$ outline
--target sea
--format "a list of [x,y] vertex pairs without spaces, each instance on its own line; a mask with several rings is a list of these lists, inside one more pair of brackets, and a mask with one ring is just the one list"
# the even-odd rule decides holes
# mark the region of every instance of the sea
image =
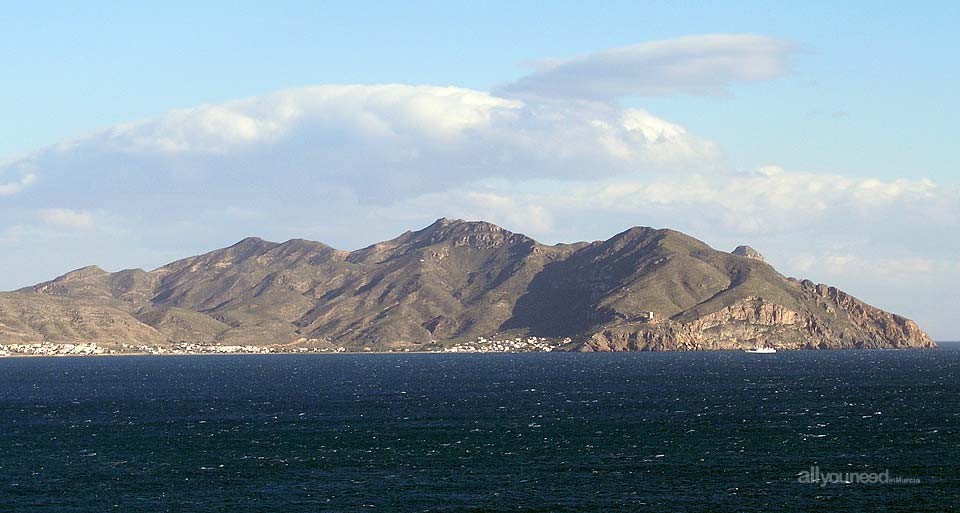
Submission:
[[797,351],[761,354],[734,352],[624,353],[241,355],[20,358],[0,360],[0,511],[7,512],[634,512],[935,512],[960,511],[960,344],[944,344],[937,350]]

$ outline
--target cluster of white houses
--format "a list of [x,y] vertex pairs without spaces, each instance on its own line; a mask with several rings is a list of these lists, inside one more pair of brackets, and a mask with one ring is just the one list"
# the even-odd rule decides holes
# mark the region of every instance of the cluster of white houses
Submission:
[[26,343],[16,344],[0,345],[0,357],[21,356],[76,356],[130,354],[165,355],[214,354],[256,354],[289,353],[344,352],[346,348],[326,348],[300,347],[296,348],[244,345],[205,345],[186,343],[180,343],[165,347],[121,343],[119,348],[113,347],[109,348],[92,343],[75,344],[65,343]]
[[[0,357],[15,356],[71,356],[129,354],[169,355],[212,354],[271,354],[340,353],[349,352],[345,347],[329,344],[322,347],[301,346],[297,347],[282,346],[233,345],[184,343],[176,343],[169,346],[153,346],[122,343],[118,346],[106,347],[91,343],[74,344],[44,342],[46,343],[31,343],[0,345]],[[477,353],[490,352],[543,352],[552,351],[569,342],[570,339],[557,340],[538,337],[520,337],[505,339],[478,337],[475,341],[460,343],[449,346],[435,346],[421,350],[432,352]],[[407,347],[395,351],[406,352],[419,350]],[[368,347],[364,347],[362,351],[373,351]]]
[[445,348],[443,352],[545,352],[552,351],[564,344],[569,343],[570,339],[557,340],[537,337],[529,337],[525,338],[519,337],[504,340],[490,339],[483,337],[479,337],[476,341],[467,343],[458,344]]
[[300,353],[333,352],[344,352],[345,348],[333,348],[301,347],[295,348],[271,346],[241,345],[224,345],[216,344],[210,345],[190,343],[176,343],[169,347],[147,346],[130,346],[122,344],[123,352],[139,353],[161,355],[169,354],[176,355],[205,354],[277,354]]
[[59,344],[53,343],[33,343],[31,344],[16,344],[0,345],[0,357],[5,356],[58,356],[99,355],[116,353],[116,350],[111,350],[93,343],[74,344],[66,343]]

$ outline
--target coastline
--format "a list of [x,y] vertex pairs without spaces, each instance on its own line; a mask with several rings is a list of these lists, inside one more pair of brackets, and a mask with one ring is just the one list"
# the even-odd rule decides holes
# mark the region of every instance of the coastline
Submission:
[[[222,356],[324,356],[353,355],[434,355],[523,354],[539,353],[600,354],[659,353],[746,353],[741,349],[707,349],[703,350],[622,351],[585,352],[560,350],[546,351],[370,351],[347,351],[271,352],[203,352],[181,353],[160,353],[138,352],[87,354],[14,354],[0,355],[0,359],[71,358],[124,357],[155,357]],[[933,351],[946,349],[940,344],[948,346],[949,350],[960,349],[960,341],[936,341],[937,346],[931,347],[869,348],[834,348],[812,349],[778,349],[778,353],[853,351],[859,352],[886,351]]]

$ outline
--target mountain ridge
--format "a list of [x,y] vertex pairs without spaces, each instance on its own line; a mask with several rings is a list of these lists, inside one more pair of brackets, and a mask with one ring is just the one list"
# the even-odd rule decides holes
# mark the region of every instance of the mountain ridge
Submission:
[[[349,349],[400,350],[503,333],[571,340],[562,349],[583,351],[744,349],[764,345],[781,348],[934,347],[932,340],[912,321],[876,308],[832,287],[783,277],[754,250],[744,245],[727,254],[676,230],[634,227],[601,241],[548,245],[488,222],[441,218],[425,227],[351,252],[297,238],[279,244],[250,236],[230,246],[174,261],[151,271],[131,269],[110,273],[91,265],[30,287],[0,294],[0,343],[94,341],[100,330],[109,342],[138,343],[255,344],[325,343]],[[70,311],[85,312],[92,321],[65,319]]]

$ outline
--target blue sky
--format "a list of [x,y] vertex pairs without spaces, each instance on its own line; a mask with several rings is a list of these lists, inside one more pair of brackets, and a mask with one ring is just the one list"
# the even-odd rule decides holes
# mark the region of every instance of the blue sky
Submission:
[[[951,135],[959,113],[953,96],[960,87],[955,55],[960,7],[951,2],[917,5],[820,2],[684,2],[426,3],[401,3],[225,2],[155,4],[22,2],[0,12],[0,247],[0,265],[24,271],[0,278],[0,290],[23,286],[92,262],[108,268],[149,267],[254,234],[276,239],[305,236],[350,249],[444,216],[484,217],[548,241],[602,238],[633,224],[681,228],[721,248],[744,241],[758,247],[784,272],[838,284],[872,303],[913,316],[937,338],[960,338],[953,322],[960,284],[958,160]],[[670,42],[663,51],[645,45],[625,62],[656,80],[663,59],[690,59],[683,41],[725,63],[692,83],[667,82],[654,94],[645,77],[618,77],[604,71],[612,50],[659,41]],[[561,160],[522,146],[522,137],[533,132],[562,149],[589,132],[599,144]],[[570,91],[586,82],[627,88],[590,105]],[[477,132],[486,152],[459,141],[448,151],[434,151],[449,141],[437,129]],[[355,120],[372,115],[402,138],[386,140]],[[757,57],[744,44],[770,53],[769,70],[747,70]],[[455,100],[435,89],[384,89],[381,85],[459,87]],[[278,105],[291,106],[303,118],[290,126],[277,114]],[[374,89],[336,91],[303,87],[361,83]],[[565,210],[556,198],[582,197],[585,207]],[[563,98],[531,98],[552,88],[558,76]],[[307,183],[308,198],[277,184]],[[490,115],[501,131],[477,128]],[[248,188],[223,188],[223,174]],[[235,138],[211,140],[210,126]],[[710,34],[734,35],[721,41],[694,38]],[[403,159],[389,178],[377,172]],[[524,78],[532,81],[524,95],[515,92]],[[423,113],[438,112],[429,131]],[[266,190],[275,202],[256,206]],[[390,180],[416,186],[399,192]],[[487,168],[473,163],[493,153]],[[324,152],[302,143],[321,140]],[[222,105],[211,111],[175,111]],[[570,140],[569,126],[582,132]]]
[[309,83],[391,83],[450,85],[486,90],[526,73],[525,61],[575,55],[652,40],[707,33],[759,33],[797,42],[807,52],[793,61],[794,73],[788,80],[738,87],[730,99],[675,97],[636,102],[699,133],[707,133],[730,149],[734,161],[748,167],[775,160],[806,169],[843,169],[865,175],[898,176],[906,169],[937,177],[953,173],[957,160],[948,152],[949,123],[958,117],[952,94],[960,80],[955,58],[960,7],[954,2],[925,3],[924,8],[904,9],[902,3],[775,2],[673,3],[605,2],[598,6],[577,2],[557,2],[548,8],[532,2],[478,3],[425,2],[388,6],[383,3],[251,2],[164,3],[162,7],[123,3],[23,2],[4,8],[0,52],[9,75],[4,81],[0,108],[7,122],[0,125],[0,155],[16,154],[104,126],[159,114],[169,109],[250,96]]

